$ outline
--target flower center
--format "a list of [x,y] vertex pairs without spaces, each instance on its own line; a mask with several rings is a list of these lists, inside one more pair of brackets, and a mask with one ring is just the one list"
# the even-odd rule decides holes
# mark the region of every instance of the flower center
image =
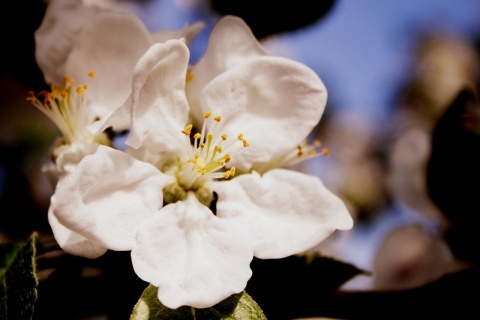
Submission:
[[[187,144],[187,151],[185,157],[180,162],[174,173],[177,179],[177,185],[169,187],[168,193],[173,190],[173,195],[167,195],[166,201],[183,199],[186,195],[181,194],[179,187],[185,192],[190,191],[194,191],[201,202],[208,206],[213,199],[213,193],[208,189],[207,182],[216,179],[229,179],[235,175],[235,167],[226,168],[231,160],[231,152],[236,152],[238,148],[248,147],[249,145],[242,133],[239,133],[235,139],[231,139],[224,133],[217,133],[217,125],[222,121],[221,116],[212,116],[212,112],[206,112],[204,115],[204,122],[200,131],[192,135],[193,124],[188,124],[182,132],[186,136]],[[207,127],[212,128],[207,133]]]
[[[62,85],[51,85],[51,91],[42,91],[35,95],[33,91],[28,92],[27,101],[31,102],[33,105],[51,119],[62,133],[64,140],[64,144],[69,144],[82,142],[87,143],[98,143],[109,144],[106,134],[102,134],[97,136],[93,135],[86,127],[96,119],[91,119],[91,114],[85,96],[87,89],[87,85],[79,85],[74,88],[75,80],[65,75]],[[87,74],[93,79],[95,73],[91,71]]]

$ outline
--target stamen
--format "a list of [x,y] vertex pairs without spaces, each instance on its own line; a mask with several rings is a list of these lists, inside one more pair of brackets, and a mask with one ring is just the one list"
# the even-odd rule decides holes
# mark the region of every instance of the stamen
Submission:
[[182,130],[182,133],[186,135],[186,136],[190,136],[192,128],[193,128],[193,125],[192,124],[188,124],[185,128],[186,129]]
[[[184,170],[182,165],[178,174],[179,184],[186,190],[194,190],[201,187],[209,179],[226,179],[232,177],[235,173],[235,168],[226,169],[225,167],[231,160],[231,155],[227,152],[232,148],[239,148],[233,145],[239,142],[235,139],[228,141],[227,133],[218,134],[217,129],[217,125],[223,118],[219,115],[212,116],[212,111],[208,111],[203,114],[204,121],[200,132],[195,133],[193,142],[191,155],[186,161],[187,165]],[[249,145],[241,132],[237,137],[244,147]],[[189,136],[193,127],[192,125],[187,125],[182,133]]]
[[[84,84],[78,86],[72,90],[75,82],[69,75],[64,76],[62,85],[50,85],[51,90],[49,92],[45,91],[40,91],[36,96],[33,91],[28,91],[26,100],[31,103],[53,121],[63,134],[65,144],[70,144],[77,141],[96,143],[109,144],[104,134],[100,135],[93,135],[88,131],[87,126],[93,121],[90,117],[84,96],[88,86]],[[89,76],[93,77],[94,73],[90,70]]]

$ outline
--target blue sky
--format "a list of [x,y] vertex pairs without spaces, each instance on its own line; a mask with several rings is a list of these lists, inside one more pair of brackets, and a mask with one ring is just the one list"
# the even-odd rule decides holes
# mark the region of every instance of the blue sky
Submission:
[[295,58],[305,63],[317,71],[327,84],[331,84],[330,91],[335,96],[336,104],[342,108],[359,108],[374,115],[383,115],[392,93],[403,78],[407,76],[409,62],[414,42],[419,31],[429,30],[456,34],[470,37],[480,30],[480,0],[404,0],[400,1],[386,0],[337,0],[336,5],[326,18],[311,28],[288,35],[284,38],[295,50]]

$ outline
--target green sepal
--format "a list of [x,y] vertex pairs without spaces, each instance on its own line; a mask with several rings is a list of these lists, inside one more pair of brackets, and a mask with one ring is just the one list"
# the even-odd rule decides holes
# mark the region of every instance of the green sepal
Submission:
[[36,252],[37,234],[33,233],[29,239],[24,243],[13,244],[11,243],[0,246],[0,319],[10,319],[8,320],[21,319],[23,320],[32,318],[34,305],[37,298],[37,292],[38,280],[36,276],[35,258]]
[[151,320],[155,319],[162,320],[171,320],[175,319],[184,320],[218,320],[222,319],[239,320],[267,320],[262,310],[254,300],[245,292],[233,295],[217,304],[209,308],[204,308],[200,309],[184,306],[177,309],[170,309],[161,304],[157,297],[158,288],[150,284],[145,290],[135,306],[131,315],[130,320]]

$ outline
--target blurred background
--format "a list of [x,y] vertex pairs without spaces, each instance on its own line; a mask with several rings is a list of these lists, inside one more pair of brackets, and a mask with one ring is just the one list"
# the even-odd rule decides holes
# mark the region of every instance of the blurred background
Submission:
[[[312,139],[318,138],[330,151],[330,156],[312,159],[294,168],[320,177],[329,188],[346,202],[355,220],[354,229],[337,233],[312,251],[343,260],[372,273],[354,278],[345,285],[346,289],[354,290],[408,288],[424,284],[446,273],[464,268],[465,264],[452,255],[441,236],[448,223],[427,195],[425,173],[432,130],[437,120],[464,85],[478,88],[480,37],[480,2],[476,0],[410,0],[396,1],[374,0],[347,0],[297,1],[284,4],[268,0],[261,8],[256,1],[210,0],[109,0],[85,0],[86,3],[111,7],[132,12],[143,20],[150,31],[184,28],[185,24],[203,20],[207,27],[192,44],[192,64],[200,57],[205,49],[209,30],[219,17],[230,14],[242,16],[271,54],[290,58],[304,63],[318,73],[330,93],[324,116],[312,134]],[[46,217],[52,188],[40,170],[48,149],[58,133],[48,119],[25,100],[28,89],[38,91],[47,87],[35,62],[33,33],[41,22],[47,2],[38,0],[7,1],[2,12],[11,19],[2,19],[2,52],[0,82],[0,222],[0,243],[23,240],[35,229],[45,238],[53,242]],[[83,271],[95,278],[95,267]]]

